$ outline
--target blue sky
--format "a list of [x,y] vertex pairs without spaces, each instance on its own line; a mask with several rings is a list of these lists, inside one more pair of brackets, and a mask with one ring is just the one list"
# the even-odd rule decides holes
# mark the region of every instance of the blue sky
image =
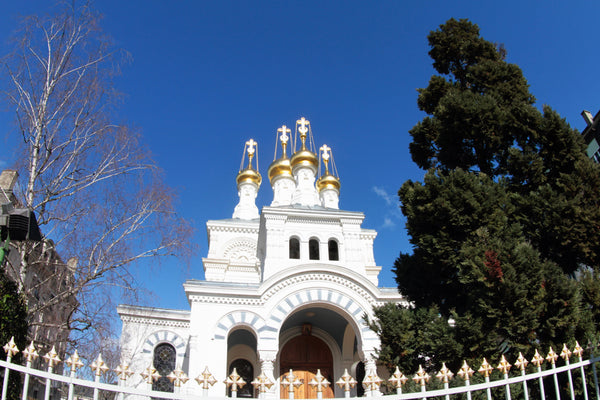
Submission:
[[[273,195],[265,175],[273,156],[276,129],[283,124],[290,126],[302,115],[310,120],[316,143],[331,146],[342,184],[340,208],[365,213],[364,227],[376,229],[380,233],[375,242],[375,259],[383,268],[379,281],[385,286],[395,286],[390,268],[400,251],[411,252],[396,194],[404,180],[420,180],[424,173],[413,165],[408,149],[410,128],[424,116],[416,107],[417,88],[425,87],[433,72],[426,35],[450,18],[467,18],[478,24],[485,39],[506,45],[508,60],[521,66],[540,107],[546,103],[554,108],[575,128],[583,129],[582,109],[595,113],[600,108],[598,70],[599,63],[597,18],[600,12],[599,1],[370,1],[194,1],[108,0],[95,2],[104,17],[103,28],[119,46],[130,52],[133,61],[123,67],[122,75],[116,80],[117,89],[126,94],[118,118],[140,128],[158,164],[164,169],[167,181],[179,191],[179,212],[194,223],[199,250],[188,271],[174,260],[157,269],[145,265],[139,279],[157,294],[148,303],[163,307],[188,308],[181,284],[186,278],[202,278],[201,257],[207,254],[205,220],[230,218],[237,201],[235,182],[245,140],[251,137],[258,141],[259,166],[264,179],[257,201],[258,207],[269,204]],[[16,29],[19,16],[51,10],[51,2],[38,0],[3,3],[0,15],[0,53],[5,54],[10,33]],[[0,169],[14,162],[11,145],[15,139],[11,112],[3,105],[0,109]]]

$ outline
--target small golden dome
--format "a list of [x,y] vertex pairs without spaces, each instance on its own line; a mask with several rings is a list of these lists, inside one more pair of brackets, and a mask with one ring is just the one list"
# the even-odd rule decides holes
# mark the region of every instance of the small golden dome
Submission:
[[260,187],[262,180],[260,173],[252,168],[246,168],[238,173],[236,180],[238,186],[243,183],[253,183]]
[[316,155],[312,152],[304,148],[292,154],[291,163],[292,169],[302,166],[303,167],[310,167],[316,172],[318,168],[319,161]]
[[320,192],[325,189],[333,189],[338,191],[339,194],[341,185],[339,179],[329,173],[326,173],[319,178],[316,183],[317,190]]
[[291,166],[290,159],[284,156],[276,160],[269,166],[268,174],[269,179],[272,185],[275,178],[282,177],[288,177],[293,178]]

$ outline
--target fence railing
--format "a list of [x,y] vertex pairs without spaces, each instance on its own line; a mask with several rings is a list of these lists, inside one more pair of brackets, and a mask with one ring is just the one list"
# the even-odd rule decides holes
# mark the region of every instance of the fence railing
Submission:
[[[367,397],[383,396],[388,400],[415,399],[494,399],[567,399],[600,400],[600,392],[595,364],[600,360],[590,351],[586,360],[583,356],[584,350],[576,343],[572,352],[565,344],[559,355],[551,348],[544,358],[537,350],[529,361],[520,352],[512,366],[503,354],[495,368],[484,357],[476,373],[465,361],[455,375],[444,363],[433,379],[422,367],[410,379],[398,369],[386,380],[381,379],[374,370],[368,372],[360,384],[347,371],[335,382],[347,399],[355,385],[361,384]],[[71,400],[82,398],[80,393],[85,391],[84,398],[98,399],[102,392],[103,398],[124,399],[128,397],[155,399],[200,399],[208,397],[208,389],[218,382],[208,369],[191,381],[179,367],[166,376],[173,383],[174,393],[152,391],[152,384],[161,377],[152,366],[139,373],[145,383],[145,387],[129,387],[126,382],[134,373],[127,365],[121,364],[113,370],[118,378],[116,383],[101,382],[101,378],[109,369],[100,354],[90,367],[93,380],[77,377],[78,372],[82,375],[83,364],[76,352],[65,361],[66,368],[63,374],[54,373],[55,367],[62,362],[53,349],[44,356],[46,371],[34,368],[32,364],[39,356],[33,342],[23,352],[25,366],[11,361],[19,351],[13,340],[3,347],[6,353],[6,361],[0,360],[0,372],[3,376],[1,400],[6,400],[9,393],[9,380],[11,375],[19,374],[21,378],[20,390],[22,400],[29,399],[30,381],[32,376],[44,390],[44,399],[57,398]],[[234,369],[232,374],[222,382],[230,391],[231,396],[211,397],[211,399],[225,399],[237,397],[237,390],[247,384],[253,385],[261,398],[280,398],[273,392],[278,387],[262,372],[251,382],[245,382]],[[294,399],[295,389],[301,384],[291,370],[280,378],[279,387],[285,387],[290,399]],[[315,390],[319,399],[323,397],[323,389],[333,384],[318,372],[308,384]],[[198,390],[199,394],[189,394]]]

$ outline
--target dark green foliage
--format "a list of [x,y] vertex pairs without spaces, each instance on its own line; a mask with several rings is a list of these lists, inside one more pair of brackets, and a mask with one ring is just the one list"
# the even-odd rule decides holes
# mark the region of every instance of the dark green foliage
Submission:
[[400,254],[393,267],[399,289],[415,306],[410,310],[388,305],[375,311],[380,322],[372,326],[382,337],[381,360],[390,366],[398,364],[408,372],[414,372],[419,365],[438,370],[443,362],[457,370],[463,359],[479,364],[482,357],[496,358],[502,353],[532,355],[535,349],[561,348],[563,344],[594,337],[600,318],[600,239],[600,168],[586,157],[583,140],[557,113],[547,106],[539,110],[519,67],[505,61],[505,51],[480,37],[478,27],[468,21],[451,19],[429,36],[433,66],[441,74],[432,77],[427,88],[419,90],[418,107],[428,115],[410,131],[413,139],[410,149],[413,160],[427,172],[422,182],[406,181],[399,190],[402,211],[406,218],[413,254]]
[[[21,296],[18,293],[17,285],[5,275],[4,269],[0,265],[0,347],[4,346],[13,337],[19,350],[24,350],[27,344],[27,332],[28,328],[26,320],[27,315],[25,306]],[[8,399],[20,399],[21,385],[20,375],[12,371],[9,381]],[[21,359],[21,352],[11,359],[13,363],[19,363]],[[4,355],[3,360],[6,355],[3,351]]]

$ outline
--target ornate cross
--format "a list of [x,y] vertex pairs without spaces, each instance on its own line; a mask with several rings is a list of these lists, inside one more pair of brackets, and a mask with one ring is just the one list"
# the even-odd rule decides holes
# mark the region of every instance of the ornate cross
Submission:
[[261,372],[261,374],[250,383],[262,393],[264,393],[273,386],[273,382],[263,373],[265,372]]
[[546,359],[548,361],[554,366],[558,357],[558,356],[550,346],[550,349]]
[[317,374],[313,377],[309,383],[310,386],[317,389],[317,393],[322,392],[323,388],[325,388],[329,386],[330,382],[321,374],[320,369],[317,369]]
[[224,382],[227,386],[227,387],[231,387],[232,392],[237,392],[238,388],[242,388],[246,383],[243,379],[237,372],[236,368],[234,368],[232,372],[229,376]]
[[294,387],[297,388],[302,385],[302,383],[293,373],[292,369],[290,369],[288,374],[286,374],[284,378],[281,380],[281,384],[289,389],[288,390],[288,391],[293,393],[294,389]]
[[311,123],[303,117],[295,122],[301,126],[298,129],[298,130],[302,135],[306,135],[306,134],[308,131],[307,125],[308,125]]
[[505,375],[507,375],[512,365],[507,361],[504,355],[502,355],[501,358],[501,360],[498,365],[497,368],[499,370]]
[[525,371],[526,368],[528,364],[528,360],[523,356],[521,352],[519,352],[519,356],[515,364],[521,371]]
[[217,381],[214,377],[209,371],[208,366],[206,366],[204,371],[196,378],[195,379],[202,387],[204,389],[208,389],[210,384],[210,386],[214,385]]
[[439,380],[446,384],[453,378],[454,375],[446,366],[444,362],[442,367],[436,376]]
[[14,335],[10,340],[3,348],[7,355],[7,359],[9,359],[13,356],[19,352],[19,350],[14,341]]
[[486,378],[489,377],[490,374],[493,369],[493,367],[489,364],[485,358],[483,358],[483,361],[479,370],[477,371],[480,373],[486,377]]
[[336,383],[341,390],[342,388],[345,392],[349,392],[351,388],[355,387],[355,386],[357,382],[348,372],[346,368],[344,372],[344,373],[341,377]]
[[544,358],[540,355],[537,349],[536,348],[534,356],[532,359],[532,363],[539,369],[543,363],[544,362]]
[[153,366],[149,366],[140,374],[143,378],[147,384],[151,384],[156,380],[158,380],[161,376],[156,370]]
[[50,352],[49,352],[43,357],[47,362],[48,364],[48,368],[51,369],[60,362],[61,362],[61,359],[59,358],[54,346],[53,346]]
[[129,365],[122,363],[124,364],[121,364],[114,370],[117,374],[121,380],[125,380],[135,372],[131,371]]
[[166,377],[170,380],[169,381],[173,382],[176,387],[180,387],[181,385],[186,383],[189,379],[183,370],[179,367],[172,372]]
[[24,356],[25,354],[26,360],[27,362],[31,362],[35,360],[35,359],[39,357],[39,355],[36,349],[33,340],[28,347],[23,351]]
[[430,375],[424,370],[423,369],[421,365],[420,365],[418,370],[413,379],[414,382],[419,384],[423,388],[429,380],[430,379]]
[[109,370],[108,366],[106,365],[101,356],[101,354],[99,354],[96,360],[92,363],[90,367],[93,372],[94,372],[96,376],[100,376]]
[[465,381],[469,381],[471,376],[474,374],[474,371],[470,368],[466,362],[467,361],[464,361],[462,366],[457,374]]
[[282,125],[282,127],[277,129],[278,130],[276,131],[281,133],[280,138],[281,143],[285,145],[287,144],[289,137],[288,135],[287,137],[287,133],[291,133],[291,130],[286,125]]
[[408,378],[400,371],[398,367],[396,367],[396,368],[390,379],[387,380],[397,389],[400,389],[408,380]]
[[563,346],[562,350],[560,354],[561,358],[568,362],[570,357],[572,354],[572,353],[564,343]]

